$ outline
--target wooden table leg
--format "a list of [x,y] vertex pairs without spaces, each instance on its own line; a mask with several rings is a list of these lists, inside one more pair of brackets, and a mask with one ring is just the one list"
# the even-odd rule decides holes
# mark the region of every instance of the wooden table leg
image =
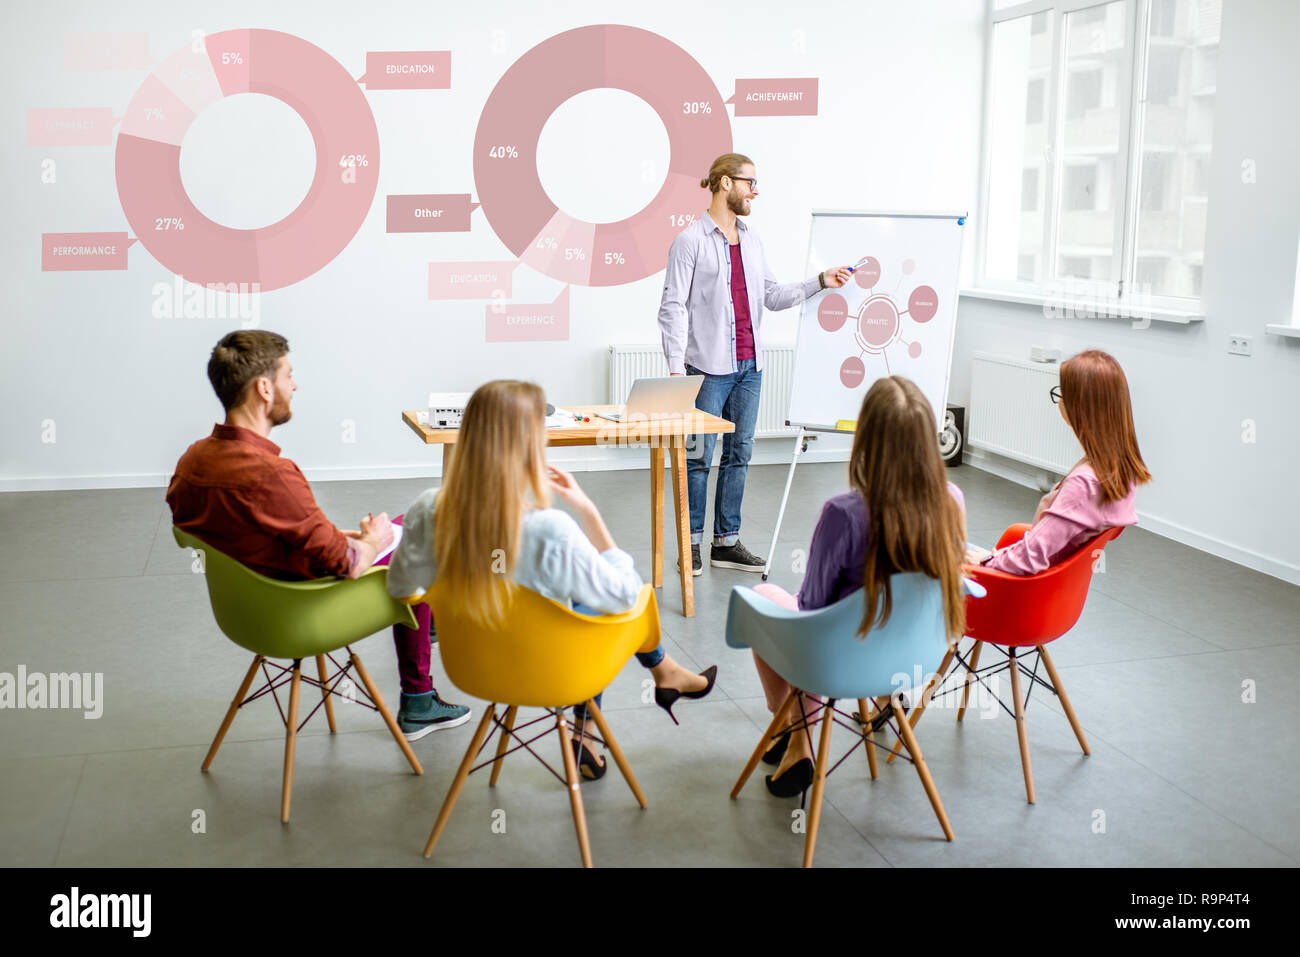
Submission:
[[674,516],[676,521],[677,545],[683,604],[683,616],[694,617],[693,568],[691,554],[689,503],[688,496],[684,437],[673,435],[671,450],[672,481],[674,501]]
[[441,469],[440,484],[444,482],[448,475],[451,463],[454,457],[454,452],[456,447],[455,443],[448,442],[442,445],[442,464]]
[[[654,444],[650,451],[650,472],[652,563],[652,584],[656,589],[663,586],[663,561],[664,477],[664,449],[661,444]],[[656,439],[657,443],[663,439]]]

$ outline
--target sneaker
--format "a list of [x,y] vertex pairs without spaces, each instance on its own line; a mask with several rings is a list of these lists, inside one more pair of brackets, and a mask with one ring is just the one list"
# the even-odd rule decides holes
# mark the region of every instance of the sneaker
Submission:
[[[703,567],[700,544],[692,544],[691,548],[692,558],[692,574],[694,578],[702,575]],[[681,565],[679,560],[677,567],[680,572]]]
[[451,704],[442,701],[435,690],[424,694],[415,695],[401,694],[401,702],[397,719],[399,727],[408,741],[415,741],[434,731],[456,727],[465,723],[470,719],[470,709],[466,706]]
[[766,563],[764,559],[749,552],[738,539],[735,544],[730,546],[712,545],[710,563],[714,567],[729,568],[744,571],[762,573]]

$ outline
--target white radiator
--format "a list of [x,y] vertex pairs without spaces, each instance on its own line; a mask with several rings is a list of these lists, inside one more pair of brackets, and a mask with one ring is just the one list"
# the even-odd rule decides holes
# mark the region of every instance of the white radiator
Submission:
[[[795,346],[788,345],[764,348],[763,353],[763,377],[758,418],[755,429],[755,438],[766,438],[793,435],[798,431],[785,425],[793,378]],[[613,345],[609,347],[608,403],[623,404],[635,379],[664,377],[669,374],[661,344],[648,345]]]
[[1050,398],[1050,389],[1059,383],[1059,366],[1054,363],[1040,363],[977,351],[973,356],[968,431],[968,445],[1058,473],[1065,474],[1082,455],[1082,449]]

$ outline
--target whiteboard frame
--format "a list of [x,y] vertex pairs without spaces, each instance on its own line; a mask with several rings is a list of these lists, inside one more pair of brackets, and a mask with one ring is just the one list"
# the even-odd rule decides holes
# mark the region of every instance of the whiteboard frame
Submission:
[[[953,211],[812,209],[811,213],[805,264],[811,259],[813,223],[817,216],[912,218],[969,220],[969,212]],[[849,435],[855,434],[832,425],[797,422],[790,419],[788,411],[785,426],[800,428],[809,431]],[[954,313],[953,338],[949,345],[948,363],[946,367],[942,411],[946,410],[951,379],[951,368],[956,336],[956,317]],[[796,374],[799,367],[798,356],[798,335],[796,335],[796,348],[794,363]],[[939,435],[942,431],[943,425],[941,420],[936,423]],[[960,251],[959,247],[958,270],[959,268],[958,285],[960,284]],[[959,226],[964,229],[965,223],[960,221]]]

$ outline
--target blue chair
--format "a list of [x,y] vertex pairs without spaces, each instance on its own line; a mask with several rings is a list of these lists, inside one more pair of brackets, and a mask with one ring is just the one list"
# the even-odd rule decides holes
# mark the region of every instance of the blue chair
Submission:
[[[949,650],[939,581],[919,573],[902,573],[891,578],[892,612],[887,624],[873,628],[863,640],[856,634],[863,615],[863,592],[857,592],[826,608],[805,612],[789,610],[740,585],[732,589],[725,638],[730,648],[751,648],[793,687],[759,742],[730,794],[735,799],[772,742],[788,732],[811,734],[812,718],[804,719],[803,694],[822,695],[820,735],[808,819],[803,866],[812,866],[827,769],[832,722],[837,721],[861,737],[857,744],[865,745],[872,780],[877,774],[873,726],[883,721],[894,727],[916,769],[947,840],[954,838],[939,796],[908,720],[894,720],[903,713],[901,693],[910,686],[914,675],[932,676]],[[860,721],[834,707],[839,699],[858,699]],[[980,597],[983,587],[966,580],[967,593]],[[798,703],[798,717],[787,724],[787,714]]]

